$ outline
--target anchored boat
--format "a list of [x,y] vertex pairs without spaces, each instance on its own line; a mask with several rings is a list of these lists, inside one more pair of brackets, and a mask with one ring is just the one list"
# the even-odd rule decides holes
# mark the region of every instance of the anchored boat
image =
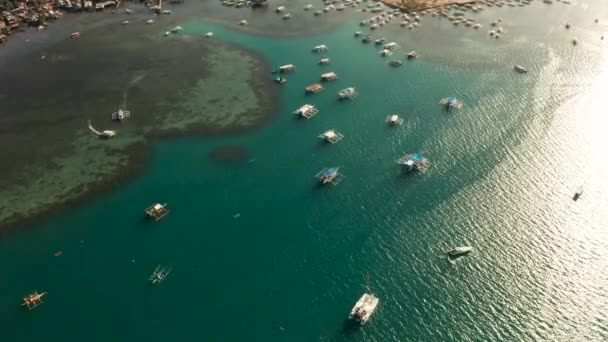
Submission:
[[448,109],[456,108],[457,109],[462,107],[462,103],[454,97],[448,97],[450,98],[445,98],[440,101],[440,104],[445,105],[447,109]]
[[319,112],[313,105],[309,104],[305,104],[294,112],[294,114],[298,115],[307,119],[311,118]]
[[332,167],[330,168],[325,168],[318,173],[315,177],[319,179],[321,184],[324,185],[330,183],[334,185],[338,185],[343,179],[344,177],[343,175],[339,173],[339,167]]
[[385,121],[388,123],[393,126],[400,125],[404,122],[404,119],[399,117],[398,115],[394,114],[395,115],[390,115],[386,117]]
[[334,129],[330,129],[319,135],[319,139],[320,138],[328,142],[333,144],[338,142],[343,139],[344,135]]
[[463,247],[456,247],[447,251],[447,255],[451,257],[454,257],[464,255],[470,253],[473,249],[473,247],[465,246],[461,246]]
[[166,208],[168,204],[164,204],[156,203],[152,205],[145,209],[145,212],[146,216],[158,221],[165,217],[165,216],[169,214],[169,210]]
[[23,298],[23,302],[21,306],[27,307],[28,310],[31,310],[35,308],[39,305],[43,303],[42,297],[43,298],[47,293],[48,292],[37,293],[39,292],[35,291],[24,297]]
[[339,100],[348,99],[353,99],[357,97],[358,97],[359,94],[358,93],[354,87],[349,87],[343,89],[338,92],[338,98]]
[[89,119],[88,124],[88,126],[90,130],[100,138],[102,139],[106,139],[114,137],[116,135],[116,131],[112,130],[105,130],[102,132],[96,130],[92,125],[91,121]]
[[305,92],[308,93],[316,93],[320,92],[325,88],[319,83],[315,83],[305,88]]
[[424,157],[422,153],[415,153],[411,154],[408,154],[397,160],[398,164],[403,166],[406,171],[410,171],[414,170],[423,171],[427,168],[428,164],[428,160]]
[[324,52],[328,51],[328,47],[326,45],[322,44],[322,45],[315,46],[312,50],[312,52],[318,53],[319,52]]
[[407,56],[408,59],[415,59],[419,57],[418,53],[416,51],[412,51],[408,53]]
[[513,67],[516,72],[521,73],[527,73],[527,69],[522,66],[518,65],[516,65]]
[[360,299],[356,303],[352,309],[348,317],[349,319],[357,322],[361,325],[364,325],[370,318],[374,312],[379,302],[379,298],[378,298],[372,294],[364,293]]
[[166,278],[170,273],[172,269],[169,267],[164,267],[160,265],[158,265],[150,277],[149,280],[152,284],[157,284],[165,280]]

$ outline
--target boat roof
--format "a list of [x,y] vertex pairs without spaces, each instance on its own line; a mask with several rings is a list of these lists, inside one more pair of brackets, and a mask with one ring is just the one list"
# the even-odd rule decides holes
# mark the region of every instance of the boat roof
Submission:
[[322,174],[322,176],[327,177],[329,177],[337,173],[338,169],[338,167],[333,167],[325,170]]
[[330,72],[328,73],[323,74],[320,76],[325,77],[332,77],[336,76],[335,72]]
[[307,87],[307,89],[315,89],[322,88],[322,84],[318,83],[315,83]]

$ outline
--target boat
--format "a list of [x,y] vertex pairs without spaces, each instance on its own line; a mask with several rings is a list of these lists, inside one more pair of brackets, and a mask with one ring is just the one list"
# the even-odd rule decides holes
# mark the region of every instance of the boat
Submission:
[[284,84],[286,82],[286,78],[282,77],[283,76],[279,76],[273,80],[275,81],[273,82],[280,84]]
[[244,26],[248,25],[248,22],[245,20],[241,20],[239,23],[240,26]]
[[516,65],[513,67],[516,72],[521,73],[527,73],[527,69],[522,66],[518,65]]
[[336,143],[341,140],[344,136],[344,135],[334,129],[329,129],[321,134],[319,137],[320,138],[324,140],[333,144]]
[[116,131],[112,130],[105,130],[101,132],[96,130],[92,125],[91,121],[89,119],[88,124],[88,126],[91,131],[100,138],[102,139],[106,139],[114,137],[116,135]]
[[158,265],[152,274],[149,278],[149,280],[152,284],[156,284],[160,283],[166,279],[166,278],[170,273],[172,269],[167,267],[164,267],[160,265]]
[[465,246],[461,247],[456,247],[452,249],[448,250],[446,254],[451,257],[454,257],[464,255],[470,253],[473,249],[473,247]]
[[366,35],[362,40],[363,43],[367,43],[371,42],[373,38],[372,37],[371,35]]
[[337,78],[337,74],[333,72],[328,72],[330,73],[325,73],[321,75],[321,80],[324,81],[329,81],[336,80]]
[[358,31],[354,33],[354,37],[358,37],[362,35],[362,32],[360,31]]
[[397,48],[398,46],[399,45],[395,42],[391,42],[389,43],[384,45],[383,48],[389,50],[393,50]]
[[129,20],[126,20],[121,23],[122,25],[126,25],[130,23]]
[[314,105],[309,104],[305,104],[293,112],[297,115],[304,118],[309,119],[316,115],[319,111],[315,107]]
[[573,200],[576,201],[579,199],[583,192],[583,187],[582,185],[578,187],[577,188],[573,197]]
[[305,10],[309,10],[313,9],[313,5],[311,4],[309,4],[305,6],[304,9]]
[[428,160],[424,157],[422,153],[414,153],[412,154],[408,154],[397,160],[398,164],[403,166],[406,171],[414,171],[412,170],[424,171],[428,164]]
[[289,13],[286,14],[282,16],[284,17],[281,17],[285,20],[289,19],[291,18],[291,14]]
[[393,126],[400,125],[404,122],[404,119],[399,117],[397,114],[393,114],[386,117],[385,121],[391,125]]
[[161,13],[161,14],[166,15],[171,15],[172,13],[172,11],[170,10],[163,10]]
[[152,19],[150,19],[146,21],[146,24],[150,24],[154,23],[154,20]]
[[276,13],[280,13],[284,11],[285,11],[285,7],[284,6],[280,6],[276,8],[275,11]]
[[393,53],[393,51],[388,49],[384,49],[382,50],[381,50],[379,54],[384,57],[387,56],[391,56]]
[[312,50],[312,52],[324,52],[328,51],[328,47],[326,45],[322,44],[322,45],[315,46]]
[[170,32],[176,34],[174,33],[178,33],[182,31],[184,29],[180,26],[177,26],[173,28],[170,31]]
[[360,298],[355,304],[352,309],[348,317],[349,319],[357,322],[361,325],[364,325],[370,319],[376,308],[379,302],[379,298],[369,293],[364,293]]
[[402,61],[396,60],[392,60],[387,63],[391,66],[397,67],[402,65],[403,63]]
[[308,93],[317,93],[323,90],[325,88],[319,83],[315,83],[305,88],[305,92]]
[[158,221],[160,220],[169,214],[169,210],[167,208],[167,203],[164,204],[156,203],[145,209],[145,215],[150,218],[155,219],[153,220]]
[[328,58],[324,58],[320,60],[319,63],[321,65],[325,65],[330,63],[330,59]]
[[353,99],[357,97],[358,95],[358,93],[354,87],[350,87],[342,89],[338,93],[338,98],[339,100],[348,99]]
[[70,38],[74,39],[75,38],[79,38],[80,36],[80,32],[75,32],[71,34],[70,37]]
[[384,38],[380,38],[374,41],[375,45],[380,45],[384,43],[386,39]]
[[212,32],[207,32],[205,35],[205,37],[210,38],[214,36],[214,33]]
[[450,98],[445,98],[440,101],[440,104],[445,105],[447,109],[457,108],[457,109],[462,107],[462,103],[459,101],[454,97],[448,97]]
[[573,39],[572,42],[572,44],[576,46],[578,42],[577,43],[577,39]]
[[279,72],[284,73],[290,72],[295,70],[296,69],[295,65],[291,64],[287,64],[279,67]]
[[330,183],[337,185],[343,178],[343,177],[339,172],[339,167],[332,167],[330,168],[326,168],[320,171],[316,176],[320,181],[321,184],[324,185]]
[[37,293],[39,292],[35,291],[24,297],[23,298],[23,302],[21,306],[22,306],[26,307],[29,311],[35,308],[39,305],[43,303],[42,297],[43,298],[47,293],[48,292]]
[[337,11],[341,11],[345,9],[345,8],[344,4],[340,4],[335,7],[335,8]]
[[126,110],[119,109],[117,112],[113,112],[111,115],[112,120],[115,121],[122,121],[123,119],[130,118],[130,111]]
[[418,53],[416,51],[412,51],[408,53],[407,56],[408,59],[415,59],[419,57]]

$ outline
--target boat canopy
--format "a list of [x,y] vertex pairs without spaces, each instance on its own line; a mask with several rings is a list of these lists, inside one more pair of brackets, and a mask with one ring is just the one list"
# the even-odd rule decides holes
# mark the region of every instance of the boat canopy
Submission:
[[330,177],[336,174],[338,170],[338,168],[337,167],[333,167],[325,170],[322,174],[323,177]]

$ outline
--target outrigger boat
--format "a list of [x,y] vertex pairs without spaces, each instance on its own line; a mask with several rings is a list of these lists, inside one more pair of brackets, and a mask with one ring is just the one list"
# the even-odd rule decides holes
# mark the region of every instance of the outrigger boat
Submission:
[[152,205],[145,209],[145,212],[146,216],[158,221],[160,220],[169,214],[169,210],[166,208],[168,204],[164,204],[156,203]]
[[350,87],[342,89],[338,93],[338,99],[340,100],[349,99],[353,99],[357,97],[358,97],[359,94],[354,87]]
[[374,312],[379,302],[379,298],[369,293],[364,293],[351,310],[351,311],[348,317],[351,320],[358,322],[360,325],[364,325],[369,320],[371,316]]
[[456,247],[452,249],[448,250],[446,254],[450,257],[455,257],[463,255],[470,253],[473,249],[473,247],[465,246],[461,247]]
[[328,51],[328,47],[326,45],[322,44],[322,45],[315,46],[312,50],[312,52],[316,52],[314,53],[320,52],[324,52]]
[[311,118],[319,112],[314,106],[309,104],[305,104],[294,112],[294,114],[298,115],[307,119]]
[[450,98],[445,98],[440,101],[440,104],[445,105],[448,110],[454,108],[456,108],[457,109],[462,107],[462,103],[454,97],[448,97]]
[[284,73],[291,72],[295,70],[296,69],[295,65],[291,64],[287,64],[279,67],[279,72]]
[[527,69],[522,66],[518,65],[516,65],[513,67],[516,72],[521,73],[527,73]]
[[157,284],[165,280],[166,278],[170,273],[172,269],[168,267],[164,267],[160,265],[158,265],[150,277],[149,280],[153,284]]
[[319,83],[315,83],[305,88],[305,92],[308,93],[316,93],[320,92],[325,88]]
[[573,200],[576,201],[579,199],[583,192],[583,186],[578,186],[573,197]]
[[366,35],[362,40],[363,43],[367,43],[371,42],[373,38],[372,37],[371,35]]
[[37,293],[39,292],[35,291],[24,297],[23,298],[23,302],[21,306],[27,307],[28,310],[31,310],[35,308],[39,305],[43,303],[42,297],[43,298],[47,293],[48,292]]
[[398,164],[403,166],[406,171],[418,170],[419,171],[424,171],[428,165],[428,160],[424,157],[422,153],[415,153],[413,154],[408,154],[397,160]]
[[315,177],[319,179],[321,184],[324,185],[330,183],[334,185],[338,185],[343,179],[344,177],[343,175],[339,173],[339,167],[332,167],[330,168],[326,168],[320,171]]
[[394,114],[386,117],[385,122],[386,122],[393,126],[400,125],[404,122],[404,119],[395,114]]
[[330,72],[321,75],[321,80],[324,81],[329,81],[336,80],[338,78],[336,73],[332,72]]
[[330,64],[330,59],[328,58],[324,58],[320,60],[319,63],[321,65],[325,65]]
[[396,60],[392,60],[388,62],[389,65],[395,67],[401,66],[403,63],[402,61]]
[[319,135],[319,138],[323,139],[328,142],[333,144],[339,142],[342,138],[343,140],[344,135],[334,129],[330,129]]
[[101,132],[96,130],[92,125],[91,121],[89,119],[88,124],[88,126],[90,130],[100,138],[102,139],[106,139],[114,137],[116,135],[116,131],[112,130],[105,130]]
[[120,109],[116,112],[113,112],[111,116],[112,120],[115,121],[122,121],[122,120],[130,117],[130,111]]

